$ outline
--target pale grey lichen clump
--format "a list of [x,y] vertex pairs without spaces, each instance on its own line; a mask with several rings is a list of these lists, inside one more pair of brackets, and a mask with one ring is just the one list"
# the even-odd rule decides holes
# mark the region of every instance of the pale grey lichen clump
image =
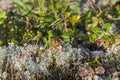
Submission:
[[9,68],[12,64],[14,67],[14,69],[20,71],[24,73],[22,74],[26,74],[27,73],[22,71],[23,69],[23,65],[24,67],[24,68],[28,70],[29,73],[30,71],[30,74],[37,73],[39,68],[37,68],[36,63],[33,61],[31,56],[29,55],[32,55],[34,53],[34,49],[37,47],[34,45],[32,45],[28,44],[30,45],[25,44],[24,46],[18,46],[11,43],[10,42],[9,46],[5,47],[7,46],[0,47],[0,72],[1,74],[6,72],[2,69],[5,69],[1,66],[5,65],[2,63],[6,63],[4,64],[9,65]]
[[82,58],[83,60],[83,56],[81,52],[81,48],[71,48],[73,47],[69,44],[65,44],[65,46],[64,51],[59,51],[54,55],[56,62],[57,66],[67,66],[68,67],[71,61],[72,62],[77,62],[81,60]]
[[[69,67],[71,63],[81,63],[81,61],[85,58],[84,54],[88,54],[86,49],[82,49],[84,48],[82,46],[78,46],[77,48],[72,47],[72,45],[68,43],[66,43],[65,42],[63,51],[56,49],[55,53],[53,53],[53,51],[49,49],[45,51],[42,53],[38,53],[38,50],[41,49],[40,46],[32,44],[25,44],[22,46],[18,46],[14,44],[11,43],[7,46],[0,47],[0,75],[0,79],[2,75],[2,79],[6,79],[9,74],[10,74],[8,70],[7,72],[7,67],[14,68],[14,71],[20,71],[15,73],[16,76],[21,76],[21,74],[26,78],[24,79],[29,80],[31,76],[31,75],[35,74],[39,74],[40,73],[47,76],[53,76],[50,69],[51,65],[52,67],[63,68],[61,69]],[[113,50],[119,53],[120,49],[120,47],[118,47],[112,46],[112,47],[107,49],[106,54],[109,55],[114,52],[110,51]],[[53,65],[54,63],[54,66]]]
[[24,75],[26,79],[29,79],[30,77],[30,75],[34,74],[43,73],[45,75],[53,75],[50,72],[49,67],[54,63],[55,63],[57,67],[69,67],[70,62],[75,62],[80,61],[83,57],[81,53],[81,48],[71,48],[73,47],[69,44],[67,44],[64,46],[64,50],[62,51],[56,49],[56,53],[53,54],[53,51],[48,49],[48,50],[40,54],[40,56],[37,55],[37,50],[39,50],[39,47],[33,44],[26,44],[22,46],[18,46],[11,43],[7,46],[0,47],[0,75],[1,73],[4,78],[5,78],[5,73],[8,74],[8,73],[4,71],[3,65],[5,64],[5,60],[7,62],[6,65],[13,66],[15,70],[20,71],[22,75]]
[[49,73],[50,74],[47,69],[48,67],[54,63],[55,65],[56,63],[56,67],[64,67],[62,68],[66,67],[70,67],[69,66],[71,62],[77,62],[81,60],[82,58],[83,60],[83,56],[81,52],[81,48],[74,48],[68,43],[64,45],[64,50],[63,51],[56,49],[55,53],[54,54],[52,50],[48,50],[41,54],[41,61],[39,66],[42,68],[40,68],[42,72],[43,71],[45,73]]
[[119,41],[117,42],[116,43],[111,45],[111,46],[107,48],[106,53],[108,55],[113,54],[117,55],[115,54],[119,55],[120,53],[120,42]]
[[[41,49],[40,46],[32,44],[25,44],[22,46],[18,46],[14,44],[11,43],[7,46],[0,47],[0,78],[4,79],[4,80],[8,77],[7,76],[11,74],[6,68],[8,67],[12,68],[13,66],[15,72],[16,71],[20,71],[15,73],[16,76],[21,76],[21,75],[25,77],[25,80],[29,80],[31,77],[31,75],[38,74],[40,73],[47,76],[53,76],[50,69],[51,65],[53,67],[61,68],[61,69],[69,67],[71,63],[81,63],[81,61],[85,58],[84,54],[88,54],[89,55],[86,49],[82,49],[84,48],[82,46],[78,46],[77,48],[72,47],[72,45],[68,43],[66,43],[65,42],[63,51],[56,49],[55,53],[53,53],[53,51],[49,49],[45,51],[42,53],[38,53],[38,50]],[[109,55],[116,52],[119,54],[120,48],[119,46],[113,46],[110,48],[108,48],[105,54]],[[115,52],[114,52],[110,50],[114,50]],[[54,63],[54,67],[53,65]],[[39,54],[41,55],[38,55]]]

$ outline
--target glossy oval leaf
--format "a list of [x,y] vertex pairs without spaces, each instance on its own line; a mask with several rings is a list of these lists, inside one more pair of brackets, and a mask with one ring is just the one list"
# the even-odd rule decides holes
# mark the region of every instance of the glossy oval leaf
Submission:
[[69,41],[70,37],[71,36],[67,35],[64,34],[60,37],[62,37],[64,41]]
[[28,6],[26,6],[28,5],[19,0],[13,0],[14,3],[21,9],[25,12],[26,15],[30,10]]
[[0,11],[0,18],[6,18],[6,11],[2,11],[1,13]]
[[101,34],[102,32],[102,30],[100,28],[94,27],[90,29],[92,30],[91,31],[95,33],[96,34]]
[[98,22],[98,21],[97,17],[92,17],[92,21],[94,26],[97,26]]
[[46,42],[48,41],[46,37],[43,37],[42,39],[44,43],[48,43]]
[[50,30],[47,32],[49,37],[53,37],[54,36],[52,31]]
[[104,30],[107,32],[109,32],[111,29],[112,28],[110,23],[107,23],[102,26],[104,26]]

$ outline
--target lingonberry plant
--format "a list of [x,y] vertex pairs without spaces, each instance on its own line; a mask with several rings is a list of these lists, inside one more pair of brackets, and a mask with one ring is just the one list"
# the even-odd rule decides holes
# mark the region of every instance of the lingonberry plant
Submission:
[[[113,40],[114,42],[115,36],[119,33],[118,29],[113,29],[115,28],[111,25],[114,23],[116,25],[120,24],[119,23],[119,18],[117,18],[116,13],[119,17],[119,13],[120,11],[118,7],[120,6],[116,5],[118,6],[111,5],[111,7],[103,9],[99,6],[95,6],[93,2],[89,2],[91,5],[91,9],[86,12],[87,13],[78,12],[78,9],[79,11],[81,7],[80,6],[82,5],[74,5],[74,8],[72,5],[75,3],[72,1],[67,1],[55,0],[57,1],[51,0],[47,1],[43,0],[38,0],[34,2],[28,2],[24,3],[19,0],[13,0],[13,1],[16,5],[17,8],[13,11],[7,12],[6,11],[0,12],[0,31],[1,29],[0,36],[0,44],[1,46],[10,42],[12,42],[19,45],[25,43],[33,42],[37,44],[41,41],[45,44],[45,49],[48,48],[54,44],[51,44],[55,41],[60,39],[61,40],[64,42],[70,41],[71,42],[75,45],[79,39],[81,39],[80,43],[88,44],[95,43],[101,46],[105,46],[104,45],[100,43],[111,41]],[[99,40],[103,40],[103,42],[98,42]],[[112,11],[115,11],[115,13],[112,13]]]

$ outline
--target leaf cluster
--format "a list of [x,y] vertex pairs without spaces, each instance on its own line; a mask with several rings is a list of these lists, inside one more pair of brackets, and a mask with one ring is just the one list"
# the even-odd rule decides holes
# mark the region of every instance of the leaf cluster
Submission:
[[[79,13],[78,10],[80,10],[81,6],[82,5],[76,5],[74,9],[70,8],[71,5],[75,3],[70,1],[52,0],[37,0],[34,2],[23,2],[19,0],[13,0],[17,7],[13,12],[13,10],[9,12],[4,11],[0,12],[0,46],[1,46],[10,42],[20,45],[21,44],[23,44],[27,42],[29,43],[33,42],[37,44],[41,41],[45,44],[45,48],[48,48],[53,45],[52,43],[56,40],[60,39],[64,42],[68,41],[74,44],[78,43],[76,41],[84,42],[84,44],[91,43],[95,43],[95,41],[99,39],[103,39],[106,42],[112,40],[114,41],[116,34],[111,33],[112,27],[112,22],[116,25],[120,24],[119,23],[119,19],[120,13],[119,5],[112,5],[104,9],[102,9],[99,5],[98,7],[93,5],[91,9],[90,9],[85,13]],[[80,40],[77,38],[81,38]],[[114,14],[113,12],[114,10]]]

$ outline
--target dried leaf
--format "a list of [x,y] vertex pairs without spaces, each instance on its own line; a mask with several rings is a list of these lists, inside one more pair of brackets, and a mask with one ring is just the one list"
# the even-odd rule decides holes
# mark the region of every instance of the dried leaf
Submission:
[[94,42],[99,46],[103,46],[104,44],[104,40],[102,39],[98,39]]
[[57,39],[55,40],[54,40],[52,44],[56,46],[62,45],[62,40],[61,39]]
[[86,63],[84,64],[83,65],[85,69],[86,71],[87,69],[88,75],[93,75],[94,73],[94,71],[91,66],[90,67],[88,63]]
[[100,76],[96,75],[94,76],[94,80],[103,80]]
[[93,76],[86,76],[84,80],[93,80]]
[[115,72],[111,75],[113,75],[113,78],[119,76],[120,74],[120,72],[116,72],[118,71]]
[[87,72],[84,72],[80,71],[79,74],[81,77],[85,77],[88,76]]
[[99,66],[95,69],[95,73],[98,74],[104,74],[105,73],[105,69],[101,66]]
[[85,63],[83,64],[84,70],[81,70],[79,73],[79,74],[82,78],[84,80],[92,80],[92,78],[95,73],[91,66],[88,65],[88,63]]
[[64,47],[63,46],[62,40],[61,39],[57,39],[52,42],[52,46],[55,50],[56,47],[58,47],[58,49],[62,51]]

